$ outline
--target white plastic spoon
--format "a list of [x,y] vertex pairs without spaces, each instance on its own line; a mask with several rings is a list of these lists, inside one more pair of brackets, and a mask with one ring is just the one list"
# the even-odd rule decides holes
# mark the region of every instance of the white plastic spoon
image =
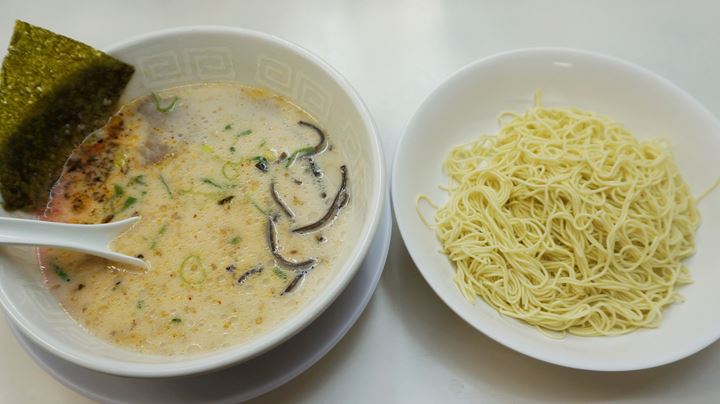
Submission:
[[114,252],[109,247],[110,242],[140,219],[140,217],[133,217],[120,221],[104,224],[85,225],[81,224],[71,224],[33,220],[0,217],[0,244],[43,246],[73,250],[108,259],[114,261],[141,267],[146,269],[150,266],[141,259]]

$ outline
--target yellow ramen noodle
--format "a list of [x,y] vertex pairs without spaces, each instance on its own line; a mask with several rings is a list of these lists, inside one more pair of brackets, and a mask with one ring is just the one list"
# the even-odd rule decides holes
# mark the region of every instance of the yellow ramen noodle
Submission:
[[263,90],[227,83],[179,87],[136,100],[122,108],[104,128],[86,140],[68,160],[62,177],[54,189],[46,216],[50,220],[78,223],[101,223],[139,215],[142,220],[112,243],[115,250],[147,260],[152,268],[142,272],[79,253],[51,250],[43,254],[48,284],[69,314],[92,333],[121,346],[147,353],[170,355],[216,350],[249,341],[274,329],[304,307],[334,277],[334,264],[346,232],[347,216],[352,210],[349,176],[338,149],[311,116],[282,97]]
[[643,327],[659,326],[663,308],[681,299],[675,288],[691,281],[683,260],[694,253],[694,234],[699,224],[699,215],[693,199],[666,145],[657,140],[639,141],[618,122],[578,108],[544,108],[537,96],[536,106],[523,114],[505,113],[499,117],[500,132],[452,149],[444,166],[450,178],[449,201],[435,212],[436,232],[445,253],[456,267],[455,283],[469,301],[479,297],[503,314],[522,320],[543,330],[587,336],[621,334]]

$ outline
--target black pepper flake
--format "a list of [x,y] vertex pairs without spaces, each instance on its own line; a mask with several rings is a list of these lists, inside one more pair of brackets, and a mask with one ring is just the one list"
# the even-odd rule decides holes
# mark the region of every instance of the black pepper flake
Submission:
[[226,267],[226,271],[231,272],[231,273],[235,271],[236,270],[236,266],[231,264],[232,265],[230,265]]
[[85,208],[83,207],[85,206],[84,201],[80,198],[82,197],[78,197],[74,199],[72,203],[72,207],[73,211],[80,211]]
[[309,166],[309,167],[313,175],[317,178],[323,177],[323,173],[318,166],[314,159],[310,158],[309,160],[308,158]]
[[78,170],[82,165],[81,161],[78,159],[70,159],[67,164],[67,170],[68,172],[72,172]]
[[97,191],[96,191],[94,192],[93,193],[93,198],[96,202],[101,203],[105,202],[106,198],[105,195]]
[[82,290],[85,286],[84,284],[80,283],[77,288],[77,290]]
[[140,259],[144,259],[144,255],[142,254],[138,254],[137,253],[136,258]]
[[218,201],[218,205],[223,205],[227,203],[228,203],[234,199],[234,196],[231,195],[231,196],[226,197]]

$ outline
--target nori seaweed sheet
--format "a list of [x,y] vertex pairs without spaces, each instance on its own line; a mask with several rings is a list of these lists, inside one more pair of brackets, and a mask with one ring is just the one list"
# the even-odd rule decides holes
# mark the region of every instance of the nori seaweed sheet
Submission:
[[21,21],[16,21],[15,29],[0,74],[0,189],[6,210],[40,211],[45,208],[50,189],[61,173],[63,165],[75,146],[87,136],[105,123],[115,110],[116,104],[133,73],[134,68],[82,43]]

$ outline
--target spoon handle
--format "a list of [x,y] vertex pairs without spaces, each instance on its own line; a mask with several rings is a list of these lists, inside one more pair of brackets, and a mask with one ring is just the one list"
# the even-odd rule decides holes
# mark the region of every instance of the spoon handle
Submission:
[[136,266],[147,268],[147,264],[143,260],[114,252],[109,247],[110,242],[120,233],[134,224],[140,217],[135,217],[112,223],[92,225],[76,224],[71,224],[34,220],[0,217],[0,244],[41,246],[67,249],[81,252]]

